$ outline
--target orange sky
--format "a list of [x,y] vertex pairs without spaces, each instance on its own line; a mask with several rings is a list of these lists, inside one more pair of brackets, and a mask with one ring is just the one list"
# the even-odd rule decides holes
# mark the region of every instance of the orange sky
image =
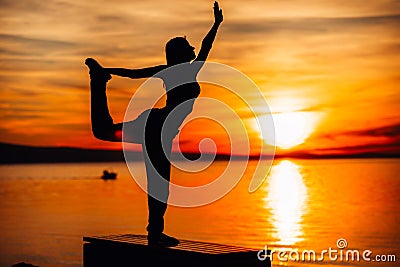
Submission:
[[[376,0],[372,1],[350,0],[315,1],[309,0],[277,1],[248,1],[231,0],[220,2],[225,17],[210,55],[209,60],[232,66],[249,76],[261,89],[271,108],[276,126],[276,139],[283,152],[344,153],[399,151],[400,139],[400,118],[398,114],[400,99],[400,2],[395,0]],[[104,66],[136,68],[165,63],[164,44],[172,37],[185,35],[198,51],[202,39],[212,24],[211,1],[139,1],[131,0],[107,1],[103,0],[75,1],[4,0],[0,13],[0,61],[0,114],[2,123],[0,127],[0,141],[25,145],[86,147],[95,148],[120,148],[118,144],[106,143],[93,138],[90,130],[88,74],[83,62],[87,56],[97,58]],[[223,129],[206,122],[193,122],[184,128],[180,140],[183,151],[196,151],[199,140],[206,137],[214,138],[220,152],[229,152],[229,143]],[[114,78],[109,85],[109,97],[111,112],[116,121],[122,120],[131,96],[144,80],[133,80]],[[201,96],[225,99],[239,114],[248,128],[253,146],[257,146],[259,136],[241,108],[240,101],[232,100],[221,91],[203,86]],[[195,114],[202,114],[195,106]]]

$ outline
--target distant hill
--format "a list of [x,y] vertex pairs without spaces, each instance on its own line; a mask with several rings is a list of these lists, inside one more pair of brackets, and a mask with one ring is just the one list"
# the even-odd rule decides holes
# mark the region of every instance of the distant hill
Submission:
[[[4,143],[0,143],[0,149],[1,155],[0,160],[0,164],[31,163],[51,163],[74,162],[116,162],[125,160],[123,150],[109,150],[87,149],[64,147],[42,147],[18,145]],[[371,153],[337,154],[333,154],[317,155],[312,153],[302,152],[295,152],[293,153],[279,154],[274,157],[275,159],[282,158],[313,159],[328,159],[351,158],[396,158],[400,157],[400,153]],[[210,154],[205,154],[203,158],[207,160],[242,160],[248,158],[244,156],[235,156],[224,154],[218,154],[214,159],[214,156]],[[141,152],[130,152],[130,160],[142,160],[143,157]],[[199,160],[200,154],[196,153],[184,153],[185,158],[192,160]],[[172,159],[177,161],[178,157],[174,154],[172,154]],[[259,156],[251,156],[250,159],[259,159]]]
[[[0,143],[0,152],[1,150],[0,164],[15,163],[49,163],[72,162],[106,162],[123,161],[124,157],[123,152],[119,150],[103,150],[85,149],[61,147],[40,147],[16,145],[10,144]],[[137,156],[141,157],[139,152]]]
[[[123,150],[109,150],[87,149],[64,147],[42,147],[18,145],[12,144],[0,143],[0,152],[1,150],[0,164],[31,163],[57,163],[80,162],[116,162],[125,160]],[[130,155],[129,160],[143,160],[142,152],[128,152]],[[195,153],[185,153],[184,155],[187,159],[192,160],[198,159],[200,155]],[[216,160],[228,160],[232,157],[228,155],[217,155]],[[211,155],[206,155],[205,157],[212,160],[214,157]],[[235,157],[241,160],[242,157]]]

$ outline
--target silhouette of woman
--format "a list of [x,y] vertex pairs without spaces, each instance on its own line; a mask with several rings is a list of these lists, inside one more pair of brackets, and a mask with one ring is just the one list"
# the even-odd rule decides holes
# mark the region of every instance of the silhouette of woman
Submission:
[[[163,233],[164,229],[164,216],[167,206],[169,192],[170,170],[170,156],[173,138],[176,136],[183,121],[192,110],[194,102],[200,93],[200,87],[196,80],[196,76],[207,58],[210,51],[220,24],[223,20],[222,11],[216,1],[214,7],[214,23],[202,42],[201,48],[197,56],[194,51],[194,47],[189,44],[185,37],[176,37],[167,42],[165,49],[167,64],[140,69],[104,68],[95,60],[88,57],[85,62],[90,71],[91,103],[91,113],[92,131],[95,137],[103,141],[142,143],[147,174],[148,204],[149,213],[147,231],[148,244],[156,246],[175,246],[179,244],[178,240]],[[160,109],[152,108],[145,111],[132,121],[114,124],[108,109],[106,90],[106,84],[111,79],[111,75],[126,77],[133,79],[155,77],[161,78],[164,82],[167,95],[166,106]],[[124,135],[122,138],[122,127],[124,127]]]

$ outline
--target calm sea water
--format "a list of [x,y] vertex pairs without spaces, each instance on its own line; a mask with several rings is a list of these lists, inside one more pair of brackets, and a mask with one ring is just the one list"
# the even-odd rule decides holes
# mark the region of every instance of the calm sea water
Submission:
[[[363,159],[359,160],[279,160],[275,161],[268,179],[259,190],[251,194],[247,190],[255,162],[251,162],[243,178],[233,190],[223,198],[206,206],[195,208],[169,207],[166,217],[166,232],[179,238],[224,243],[261,249],[265,247],[290,251],[314,250],[317,254],[330,248],[337,249],[337,239],[346,239],[347,245],[343,250],[372,251],[371,260],[377,255],[396,255],[397,267],[400,260],[400,236],[399,232],[400,218],[400,159]],[[81,164],[53,164],[7,165],[0,166],[0,266],[8,266],[23,261],[42,266],[82,266],[82,236],[127,233],[145,234],[147,214],[146,196],[133,180],[125,163],[87,163]],[[173,170],[173,179],[177,184],[194,185],[205,183],[223,172],[226,162],[215,162],[201,174],[192,174]],[[360,262],[343,260],[316,262],[310,261],[304,262],[291,260],[284,262],[274,257],[272,266],[396,266],[396,263]],[[99,178],[104,168],[111,168],[119,174],[116,181],[104,181]]]

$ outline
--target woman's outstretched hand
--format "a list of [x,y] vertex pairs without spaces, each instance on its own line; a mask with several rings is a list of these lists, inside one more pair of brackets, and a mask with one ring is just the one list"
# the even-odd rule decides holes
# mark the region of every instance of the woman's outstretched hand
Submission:
[[219,7],[219,5],[217,1],[214,2],[214,8],[213,6],[214,12],[214,16],[215,22],[216,24],[220,24],[223,20],[222,8],[221,10]]

